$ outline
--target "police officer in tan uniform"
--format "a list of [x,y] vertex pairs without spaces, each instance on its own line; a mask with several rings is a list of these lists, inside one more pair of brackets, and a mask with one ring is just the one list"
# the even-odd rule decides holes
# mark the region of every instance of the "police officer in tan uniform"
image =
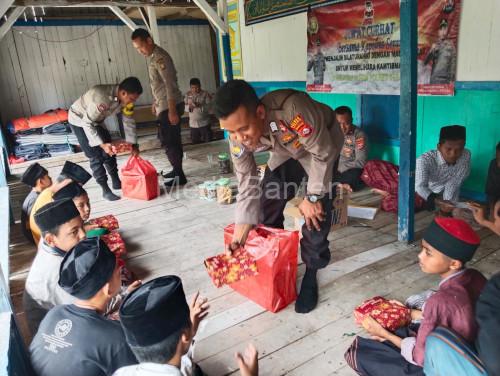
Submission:
[[449,84],[455,80],[456,70],[456,65],[457,53],[453,42],[447,38],[448,34],[448,22],[446,19],[442,19],[439,26],[438,35],[439,38],[437,42],[433,44],[424,62],[425,65],[432,61],[432,68],[430,80],[430,84]]
[[[335,190],[332,184],[332,179],[344,137],[336,121],[334,111],[327,106],[311,99],[306,93],[293,90],[279,90],[268,93],[260,101],[251,85],[242,80],[233,80],[220,87],[215,97],[214,109],[222,128],[229,132],[232,158],[238,181],[238,191],[234,238],[227,251],[233,251],[244,244],[249,232],[253,226],[260,223],[272,227],[283,228],[283,211],[287,202],[294,197],[303,181],[307,180],[306,195],[298,207],[306,220],[302,230],[301,250],[302,258],[307,267],[295,308],[297,313],[307,313],[316,307],[318,296],[318,289],[316,277],[317,269],[323,268],[329,263],[330,257],[329,243],[327,239],[331,224],[331,211]],[[260,186],[253,152],[270,150],[271,154],[263,180]]]
[[153,112],[158,118],[160,124],[159,133],[160,140],[165,149],[167,157],[174,170],[163,176],[165,177],[165,186],[184,185],[187,181],[182,168],[183,150],[181,138],[181,116],[184,112],[184,103],[182,94],[178,88],[177,73],[172,58],[164,49],[154,43],[148,31],[141,29],[136,29],[132,34],[132,43],[139,53],[149,58],[149,75],[152,92],[154,99],[153,108]]
[[[121,184],[118,174],[115,151],[111,143],[111,138],[107,129],[102,125],[105,118],[117,114],[127,106],[134,103],[142,93],[142,87],[140,81],[135,77],[128,77],[118,85],[96,85],[90,89],[72,104],[68,112],[68,121],[73,132],[77,138],[82,150],[89,159],[94,178],[102,189],[104,198],[111,201],[121,198],[112,192],[107,183],[106,169],[111,178],[113,189],[121,189]],[[131,116],[125,115],[122,118],[126,134],[132,135],[134,140],[127,139],[127,142],[136,143],[135,123]],[[134,154],[138,149],[134,145]]]
[[352,124],[352,110],[347,106],[340,106],[335,109],[336,119],[345,137],[343,146],[340,154],[337,172],[334,178],[334,181],[341,183],[346,190],[351,191],[359,189],[362,185],[360,178],[364,167],[368,158],[368,140],[366,134],[358,127]]

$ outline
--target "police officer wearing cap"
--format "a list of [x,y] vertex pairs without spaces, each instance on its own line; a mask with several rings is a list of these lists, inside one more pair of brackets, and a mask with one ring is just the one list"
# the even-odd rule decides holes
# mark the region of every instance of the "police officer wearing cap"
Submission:
[[184,112],[184,104],[183,97],[178,85],[176,68],[169,53],[154,43],[149,32],[144,29],[139,28],[134,31],[131,37],[134,48],[141,54],[149,58],[148,67],[152,92],[154,100],[152,108],[153,112],[158,118],[160,125],[158,134],[161,142],[165,149],[166,154],[169,161],[172,166],[173,170],[162,176],[166,179],[164,184],[168,187],[176,185],[184,185],[188,182],[182,169],[183,150],[181,136],[181,117]]
[[[76,136],[83,151],[89,159],[91,168],[95,179],[102,189],[104,199],[112,201],[117,200],[121,197],[114,194],[108,186],[106,170],[111,177],[113,189],[121,189],[121,184],[118,174],[115,151],[112,146],[110,134],[103,125],[105,118],[117,114],[126,107],[134,103],[142,93],[142,87],[140,81],[135,77],[128,77],[118,85],[97,85],[91,88],[71,105],[68,114],[68,118],[72,131]],[[131,116],[124,114],[122,118],[126,134],[132,135],[126,140],[134,145],[133,153],[137,153],[135,123]]]
[[127,344],[120,324],[116,321],[106,319],[103,315],[112,298],[119,293],[121,285],[120,274],[120,267],[115,256],[99,238],[91,238],[80,241],[64,258],[60,266],[59,286],[76,299],[73,304],[56,306],[48,312],[30,346],[31,362],[38,376],[110,376],[117,368],[137,363],[136,358]]
[[432,67],[430,80],[430,84],[447,84],[451,83],[455,80],[457,53],[453,42],[447,38],[449,27],[447,19],[442,19],[439,26],[438,33],[438,41],[432,45],[431,49],[424,61],[424,65],[432,61]]
[[[333,174],[344,139],[343,134],[335,118],[335,113],[330,107],[315,101],[305,93],[293,90],[279,90],[268,93],[260,100],[251,86],[243,80],[232,80],[223,85],[216,93],[214,108],[222,128],[229,132],[232,158],[238,182],[238,193],[236,211],[236,224],[231,251],[243,245],[252,227],[258,223],[277,228],[283,228],[283,210],[287,202],[295,196],[299,185],[307,179],[306,196],[298,207],[306,220],[302,230],[301,251],[303,260],[307,267],[295,308],[298,313],[307,313],[316,307],[318,296],[318,288],[316,278],[317,270],[329,264],[330,256],[328,237],[332,221],[331,212],[335,190],[332,184]],[[271,150],[271,155],[260,187],[253,152]]]

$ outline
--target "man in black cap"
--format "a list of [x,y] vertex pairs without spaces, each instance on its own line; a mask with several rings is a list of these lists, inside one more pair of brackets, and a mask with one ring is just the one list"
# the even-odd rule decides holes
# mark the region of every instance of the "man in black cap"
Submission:
[[[180,278],[176,276],[163,276],[147,282],[132,293],[125,299],[120,309],[120,319],[127,341],[140,364],[123,368],[115,372],[114,376],[169,375],[181,376],[187,374],[182,367],[190,348],[200,322],[208,313],[208,306],[206,299],[198,300],[198,294],[196,294],[190,306],[188,306]],[[237,358],[243,376],[254,376],[258,375],[257,366],[257,352],[252,345],[244,359],[239,353]]]
[[57,306],[50,310],[40,325],[39,329],[30,346],[31,362],[38,376],[65,376],[69,374],[73,376],[101,376],[110,375],[118,368],[136,363],[136,359],[127,344],[120,323],[103,317],[108,304],[120,291],[120,267],[115,256],[99,238],[90,238],[80,242],[64,257],[60,269],[59,286],[76,299],[73,304]]
[[425,201],[424,207],[429,210],[434,210],[437,197],[442,195],[442,199],[449,202],[455,202],[459,200],[460,189],[463,182],[468,176],[470,172],[470,164],[471,154],[469,150],[464,148],[466,140],[466,128],[459,125],[446,126],[441,128],[439,140],[436,150],[429,151],[421,155],[416,161],[415,184],[416,193]]
[[72,200],[67,199],[50,203],[41,208],[35,215],[35,219],[42,232],[43,239],[39,242],[39,247],[27,277],[23,298],[23,302],[28,325],[32,333],[36,332],[39,324],[49,309],[60,304],[72,303],[75,299],[58,286],[60,264],[65,254],[85,237],[82,220],[79,213]]
[[35,202],[41,192],[52,185],[52,180],[48,173],[48,171],[38,163],[36,162],[29,166],[21,177],[21,181],[32,188],[32,189],[23,202],[21,216],[21,227],[23,234],[29,242],[35,243],[29,226],[29,217]]

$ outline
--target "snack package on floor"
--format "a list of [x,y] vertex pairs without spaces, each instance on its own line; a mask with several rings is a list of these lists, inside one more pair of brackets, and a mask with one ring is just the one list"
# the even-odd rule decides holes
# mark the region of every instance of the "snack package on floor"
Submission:
[[106,230],[111,231],[119,229],[119,225],[118,221],[116,217],[112,215],[107,215],[101,217],[95,218],[90,220],[89,223],[93,225],[97,225],[98,227],[108,229]]
[[355,320],[358,325],[360,325],[366,316],[370,316],[378,322],[385,328],[390,331],[394,331],[402,327],[409,325],[411,321],[411,310],[405,306],[388,300],[379,296],[377,296],[367,300],[357,307],[355,308],[354,313]]
[[224,253],[206,259],[204,263],[208,273],[214,284],[217,288],[243,280],[248,277],[252,277],[258,274],[258,269],[255,259],[247,252],[243,249],[239,249],[230,256]]
[[[270,312],[276,312],[284,308],[296,299],[296,285],[297,265],[299,238],[298,231],[291,231],[267,227],[259,225],[249,233],[244,248],[256,261],[258,271],[258,275],[230,284],[231,288],[258,304]],[[224,229],[224,244],[231,244],[235,225],[231,224]]]
[[148,161],[138,156],[131,156],[121,170],[122,175],[121,179],[122,185],[122,192],[124,197],[145,200],[150,200],[159,196],[159,186],[157,172],[154,166]]
[[118,232],[110,232],[109,234],[103,235],[102,234],[101,238],[104,242],[115,255],[117,257],[119,257],[125,254],[126,254],[126,248],[125,243],[121,236]]

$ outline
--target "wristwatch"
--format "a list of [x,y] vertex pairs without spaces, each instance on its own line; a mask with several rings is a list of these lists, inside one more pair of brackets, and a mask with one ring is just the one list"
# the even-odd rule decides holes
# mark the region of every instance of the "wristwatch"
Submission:
[[307,196],[306,194],[306,199],[311,203],[315,203],[320,201],[321,200],[323,196],[321,195],[312,194],[308,194]]

